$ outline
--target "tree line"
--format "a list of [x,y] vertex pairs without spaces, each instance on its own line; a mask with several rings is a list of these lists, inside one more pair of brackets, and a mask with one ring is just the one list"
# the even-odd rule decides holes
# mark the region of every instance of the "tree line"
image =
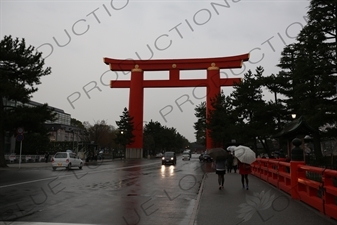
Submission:
[[[280,70],[277,74],[263,75],[264,70],[262,66],[257,67],[255,72],[249,71],[245,74],[241,83],[234,85],[234,91],[226,97],[222,92],[212,102],[212,107],[216,110],[209,112],[209,118],[206,118],[205,101],[195,107],[195,114],[198,119],[194,124],[195,135],[198,142],[205,144],[205,136],[206,128],[209,129],[213,141],[220,143],[227,143],[234,139],[244,143],[248,143],[256,148],[257,141],[262,144],[264,149],[268,154],[270,146],[266,143],[292,119],[290,115],[294,114],[305,121],[318,132],[312,132],[315,154],[318,158],[322,156],[320,143],[322,138],[336,139],[337,135],[337,87],[336,54],[337,50],[336,23],[336,1],[311,0],[308,12],[308,24],[300,31],[295,43],[284,46],[278,66]],[[263,94],[265,89],[274,94],[274,99],[266,101]]]

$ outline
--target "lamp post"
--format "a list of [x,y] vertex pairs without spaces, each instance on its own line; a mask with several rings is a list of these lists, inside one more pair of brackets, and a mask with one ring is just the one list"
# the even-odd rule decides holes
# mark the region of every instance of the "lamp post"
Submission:
[[74,142],[75,136],[75,132],[76,131],[72,130],[73,136],[73,145],[72,149],[74,150]]
[[55,139],[52,141],[56,141],[57,143],[58,139],[58,131],[55,127],[54,129],[54,126],[51,127],[53,138]]
[[125,142],[123,134],[124,134],[124,131],[123,130],[120,132],[122,136],[122,146],[123,148],[124,160],[126,156],[124,155],[126,154],[125,147]]
[[58,141],[57,138],[58,135],[56,127],[52,126],[50,129],[49,136],[49,138],[51,145],[49,150],[54,152],[56,147],[56,142]]

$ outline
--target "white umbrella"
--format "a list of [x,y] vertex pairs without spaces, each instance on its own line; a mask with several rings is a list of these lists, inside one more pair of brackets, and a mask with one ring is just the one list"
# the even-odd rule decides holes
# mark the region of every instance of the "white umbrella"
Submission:
[[255,152],[251,149],[249,147],[240,145],[240,146],[235,147],[233,148],[235,157],[237,157],[240,162],[250,164],[256,161],[256,156]]
[[231,152],[235,150],[233,149],[237,147],[236,146],[229,146],[226,148],[228,149],[226,150]]

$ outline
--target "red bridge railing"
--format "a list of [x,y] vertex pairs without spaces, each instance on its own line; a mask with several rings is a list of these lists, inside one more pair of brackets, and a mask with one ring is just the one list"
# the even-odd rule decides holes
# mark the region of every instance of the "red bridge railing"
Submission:
[[297,199],[304,202],[320,211],[322,213],[334,219],[337,219],[337,171],[335,170],[328,169],[304,165],[306,163],[297,161],[285,162],[285,159],[262,159],[260,158],[252,164],[252,174],[262,179],[289,194],[293,199]]

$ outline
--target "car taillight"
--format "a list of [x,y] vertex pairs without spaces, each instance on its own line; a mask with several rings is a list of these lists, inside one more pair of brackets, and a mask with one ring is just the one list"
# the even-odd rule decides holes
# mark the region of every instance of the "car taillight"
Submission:
[[66,162],[69,163],[69,159],[66,159]]
[[54,162],[54,158],[52,158],[51,162]]

